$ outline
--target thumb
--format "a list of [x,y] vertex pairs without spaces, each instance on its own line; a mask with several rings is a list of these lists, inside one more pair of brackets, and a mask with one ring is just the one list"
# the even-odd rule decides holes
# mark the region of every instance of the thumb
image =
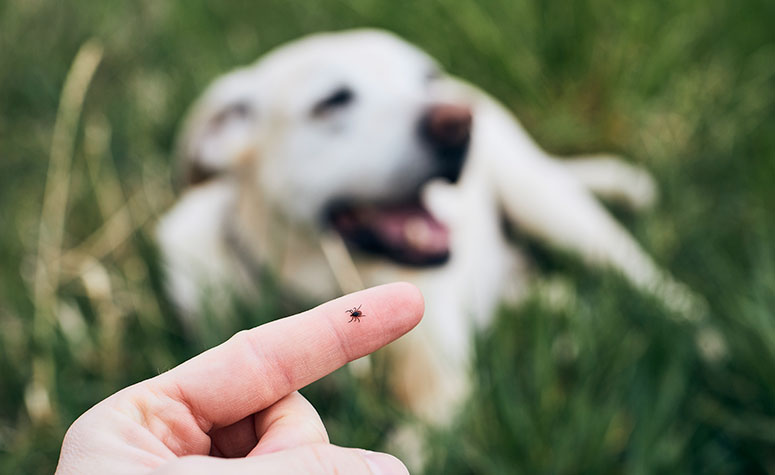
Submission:
[[254,457],[229,459],[204,456],[188,456],[179,458],[163,466],[153,473],[157,475],[179,474],[183,473],[191,475],[217,473],[227,475],[264,473],[281,474],[296,474],[300,473],[325,475],[343,473],[357,475],[408,475],[408,471],[402,462],[392,455],[359,449],[340,447],[328,444],[311,444],[292,449]]

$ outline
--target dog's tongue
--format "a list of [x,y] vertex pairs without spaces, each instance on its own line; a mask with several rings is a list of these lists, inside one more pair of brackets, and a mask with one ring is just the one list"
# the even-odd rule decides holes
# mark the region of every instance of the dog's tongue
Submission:
[[390,247],[410,249],[423,254],[443,254],[449,251],[449,235],[446,227],[440,223],[426,210],[419,206],[401,206],[392,208],[375,209],[369,210],[363,223],[369,225],[382,239]]
[[333,224],[346,240],[364,250],[381,253],[405,263],[419,265],[436,263],[446,258],[449,252],[449,235],[447,229],[418,203],[383,206],[368,205],[341,209],[332,216]]

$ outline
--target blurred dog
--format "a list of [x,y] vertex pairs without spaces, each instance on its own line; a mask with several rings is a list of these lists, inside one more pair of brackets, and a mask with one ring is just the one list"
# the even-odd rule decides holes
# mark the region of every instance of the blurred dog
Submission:
[[[370,30],[315,35],[280,47],[254,64],[220,77],[194,106],[184,125],[180,141],[181,172],[186,190],[158,226],[158,239],[168,271],[170,293],[185,315],[195,319],[204,294],[214,299],[229,292],[255,293],[262,274],[268,271],[288,288],[321,301],[363,287],[399,280],[419,285],[426,298],[426,315],[420,327],[392,346],[392,384],[397,396],[426,421],[447,422],[468,390],[467,375],[472,329],[488,323],[499,301],[524,297],[531,276],[529,256],[507,239],[504,223],[552,248],[570,251],[589,264],[614,268],[638,287],[659,297],[676,311],[689,311],[691,294],[658,267],[594,197],[620,201],[638,210],[654,201],[654,184],[648,173],[611,157],[580,157],[565,161],[549,155],[535,144],[512,115],[488,95],[458,79],[445,75],[431,57],[391,34]],[[368,301],[361,310],[368,315]]]

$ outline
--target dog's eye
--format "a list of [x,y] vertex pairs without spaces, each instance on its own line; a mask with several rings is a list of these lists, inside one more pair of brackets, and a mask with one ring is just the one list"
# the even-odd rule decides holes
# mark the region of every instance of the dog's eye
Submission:
[[442,71],[439,68],[435,67],[428,70],[425,75],[425,81],[429,83],[441,79],[443,75]]
[[244,120],[253,115],[253,109],[249,103],[242,101],[236,102],[229,105],[222,110],[212,119],[211,124],[215,127],[219,127],[231,120]]
[[312,115],[318,117],[340,108],[344,107],[351,103],[354,99],[354,93],[348,87],[341,87],[316,104],[312,111]]

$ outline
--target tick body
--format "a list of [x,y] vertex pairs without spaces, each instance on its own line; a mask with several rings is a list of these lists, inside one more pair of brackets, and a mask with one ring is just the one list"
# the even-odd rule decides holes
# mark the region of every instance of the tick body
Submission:
[[361,305],[357,306],[359,307],[354,307],[351,309],[346,310],[346,312],[350,314],[351,318],[348,323],[350,323],[354,321],[360,322],[360,318],[365,316],[365,314],[364,314],[360,311]]

